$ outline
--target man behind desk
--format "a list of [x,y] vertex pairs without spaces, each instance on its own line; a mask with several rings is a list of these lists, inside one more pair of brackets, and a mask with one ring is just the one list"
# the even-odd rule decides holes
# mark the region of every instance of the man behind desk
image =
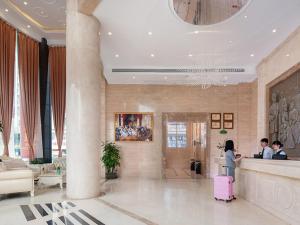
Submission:
[[263,149],[261,153],[263,159],[272,159],[272,157],[274,153],[272,149],[268,146],[268,140],[267,138],[263,138],[262,140],[261,138],[261,146]]

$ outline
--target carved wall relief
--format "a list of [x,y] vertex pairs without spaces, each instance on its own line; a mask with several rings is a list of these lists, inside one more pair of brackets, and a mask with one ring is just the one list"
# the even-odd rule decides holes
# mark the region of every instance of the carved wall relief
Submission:
[[284,80],[276,84],[270,88],[269,97],[269,137],[272,142],[278,140],[282,142],[287,153],[291,157],[300,157],[300,69]]

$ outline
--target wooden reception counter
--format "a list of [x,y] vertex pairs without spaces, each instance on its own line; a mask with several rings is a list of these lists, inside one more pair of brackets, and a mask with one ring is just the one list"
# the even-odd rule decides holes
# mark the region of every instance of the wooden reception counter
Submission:
[[245,158],[240,161],[238,176],[239,196],[262,208],[276,216],[291,224],[300,224],[300,161],[286,160],[267,160],[259,159]]

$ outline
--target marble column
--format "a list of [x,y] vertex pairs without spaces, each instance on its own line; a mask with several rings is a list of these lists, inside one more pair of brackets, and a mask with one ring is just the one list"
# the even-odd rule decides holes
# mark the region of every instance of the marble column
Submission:
[[98,20],[92,16],[86,15],[79,12],[79,5],[78,0],[67,0],[67,27],[66,38],[67,60],[67,97],[66,101],[67,151],[67,197],[73,199],[79,199],[92,198],[98,196],[100,192],[100,153],[101,147],[100,134],[101,128],[99,111],[101,111],[100,97],[101,89],[101,76],[100,45],[99,32],[100,24]]

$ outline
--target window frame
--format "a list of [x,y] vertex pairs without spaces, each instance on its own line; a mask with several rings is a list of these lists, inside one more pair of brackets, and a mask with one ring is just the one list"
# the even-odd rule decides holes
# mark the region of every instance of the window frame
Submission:
[[[176,122],[167,122],[167,148],[174,149],[186,149],[188,147],[187,138],[187,131],[188,127],[186,122],[180,122],[174,121]],[[169,125],[171,125],[175,126],[175,146],[170,146],[169,137],[170,137],[169,132]],[[183,147],[183,145],[179,145],[179,137],[181,136],[185,136],[185,142]],[[185,133],[184,135],[180,135],[179,132],[181,131],[183,131],[178,128],[180,126],[183,125],[185,126]]]

